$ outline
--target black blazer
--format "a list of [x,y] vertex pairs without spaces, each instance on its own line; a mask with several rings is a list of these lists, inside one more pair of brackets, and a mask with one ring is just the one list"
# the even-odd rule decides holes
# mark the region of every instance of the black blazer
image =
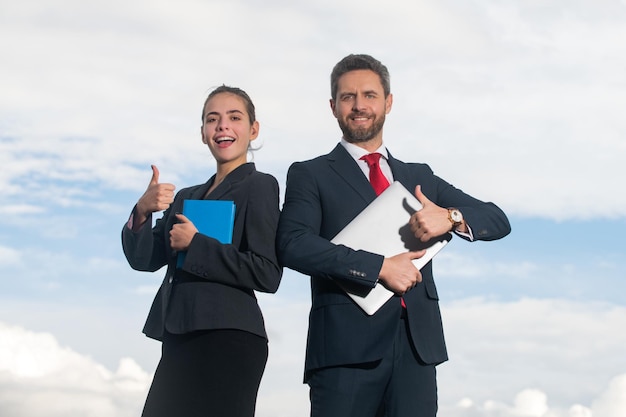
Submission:
[[[182,269],[176,269],[176,254],[169,244],[169,232],[176,220],[174,214],[182,212],[182,204],[184,199],[202,199],[215,179],[214,175],[207,183],[183,189],[177,193],[174,201],[152,228],[144,227],[135,233],[125,225],[122,232],[122,244],[127,260],[133,269],[144,271],[155,271],[167,264],[166,275],[154,300],[143,330],[147,336],[161,340],[165,330],[177,334],[203,329],[240,329],[267,338],[262,315],[253,291],[276,292],[281,279],[282,269],[278,263],[274,245],[279,214],[279,187],[274,177],[257,171],[253,163],[246,163],[229,174],[220,185],[208,195],[209,199],[234,201],[236,208],[232,244],[224,244],[198,232],[191,241]],[[145,224],[152,224],[150,217]]]
[[[305,162],[293,163],[288,172],[285,200],[278,228],[277,245],[279,259],[284,266],[311,276],[312,305],[310,314],[304,378],[308,372],[323,367],[370,362],[380,359],[392,341],[401,311],[399,297],[394,297],[372,316],[367,315],[335,284],[334,280],[374,287],[383,262],[383,256],[330,243],[331,239],[376,197],[372,187],[354,160],[340,143],[330,154]],[[426,164],[404,163],[390,156],[389,163],[395,180],[400,181],[411,193],[419,183],[423,192],[430,200],[442,207],[455,207],[460,209],[477,240],[491,240],[500,238],[510,233],[510,225],[505,215],[496,205],[479,201],[437,177]],[[404,295],[413,343],[421,359],[428,364],[437,364],[447,360],[447,356],[438,302],[438,296],[432,273],[432,265],[429,263],[421,269],[423,281]]]

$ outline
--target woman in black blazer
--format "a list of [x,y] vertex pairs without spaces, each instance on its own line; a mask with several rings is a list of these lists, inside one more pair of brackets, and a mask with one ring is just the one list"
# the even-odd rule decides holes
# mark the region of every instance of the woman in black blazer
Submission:
[[[279,191],[276,179],[270,175],[256,171],[254,164],[246,161],[250,142],[258,137],[259,123],[255,119],[254,105],[244,90],[223,85],[210,93],[204,105],[202,116],[202,140],[209,148],[217,163],[217,171],[206,183],[183,189],[174,196],[174,185],[158,182],[159,170],[152,165],[153,175],[147,190],[139,200],[122,232],[123,250],[132,269],[154,272],[167,264],[166,275],[153,303],[143,331],[147,336],[162,341],[162,355],[143,410],[143,416],[196,416],[253,417],[258,389],[268,356],[267,338],[262,315],[253,291],[276,292],[282,275],[276,256],[274,243],[279,215]],[[181,214],[184,199],[231,200],[236,204],[232,244],[224,244],[199,232],[191,221]],[[184,263],[176,268],[177,252],[186,251]],[[166,210],[151,229],[152,213]]]

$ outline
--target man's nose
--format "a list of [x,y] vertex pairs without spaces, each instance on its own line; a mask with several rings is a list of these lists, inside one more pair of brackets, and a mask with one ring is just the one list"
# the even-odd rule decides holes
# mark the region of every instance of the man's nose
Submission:
[[358,96],[357,95],[354,99],[353,106],[353,111],[359,111],[364,109],[364,99]]

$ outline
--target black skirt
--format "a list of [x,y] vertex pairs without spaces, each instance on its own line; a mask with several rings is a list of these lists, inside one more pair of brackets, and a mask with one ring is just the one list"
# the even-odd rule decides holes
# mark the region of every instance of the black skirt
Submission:
[[248,332],[228,329],[199,331],[180,335],[166,334],[163,341],[161,357],[141,416],[148,417],[254,417],[256,399],[261,379],[268,357],[267,339]]

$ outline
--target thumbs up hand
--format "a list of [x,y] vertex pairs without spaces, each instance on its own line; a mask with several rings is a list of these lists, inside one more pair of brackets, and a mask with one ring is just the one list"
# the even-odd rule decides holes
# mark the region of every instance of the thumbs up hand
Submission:
[[431,239],[442,235],[450,231],[452,224],[448,217],[448,210],[438,206],[427,198],[421,191],[421,186],[417,185],[415,191],[415,196],[422,205],[422,209],[413,214],[409,222],[411,229],[414,234],[420,241],[425,242]]
[[135,219],[141,221],[141,220],[145,221],[151,213],[161,211],[167,209],[173,201],[175,186],[169,183],[159,183],[159,170],[155,165],[151,165],[152,171],[152,177],[146,190],[137,203],[137,213],[142,219]]

